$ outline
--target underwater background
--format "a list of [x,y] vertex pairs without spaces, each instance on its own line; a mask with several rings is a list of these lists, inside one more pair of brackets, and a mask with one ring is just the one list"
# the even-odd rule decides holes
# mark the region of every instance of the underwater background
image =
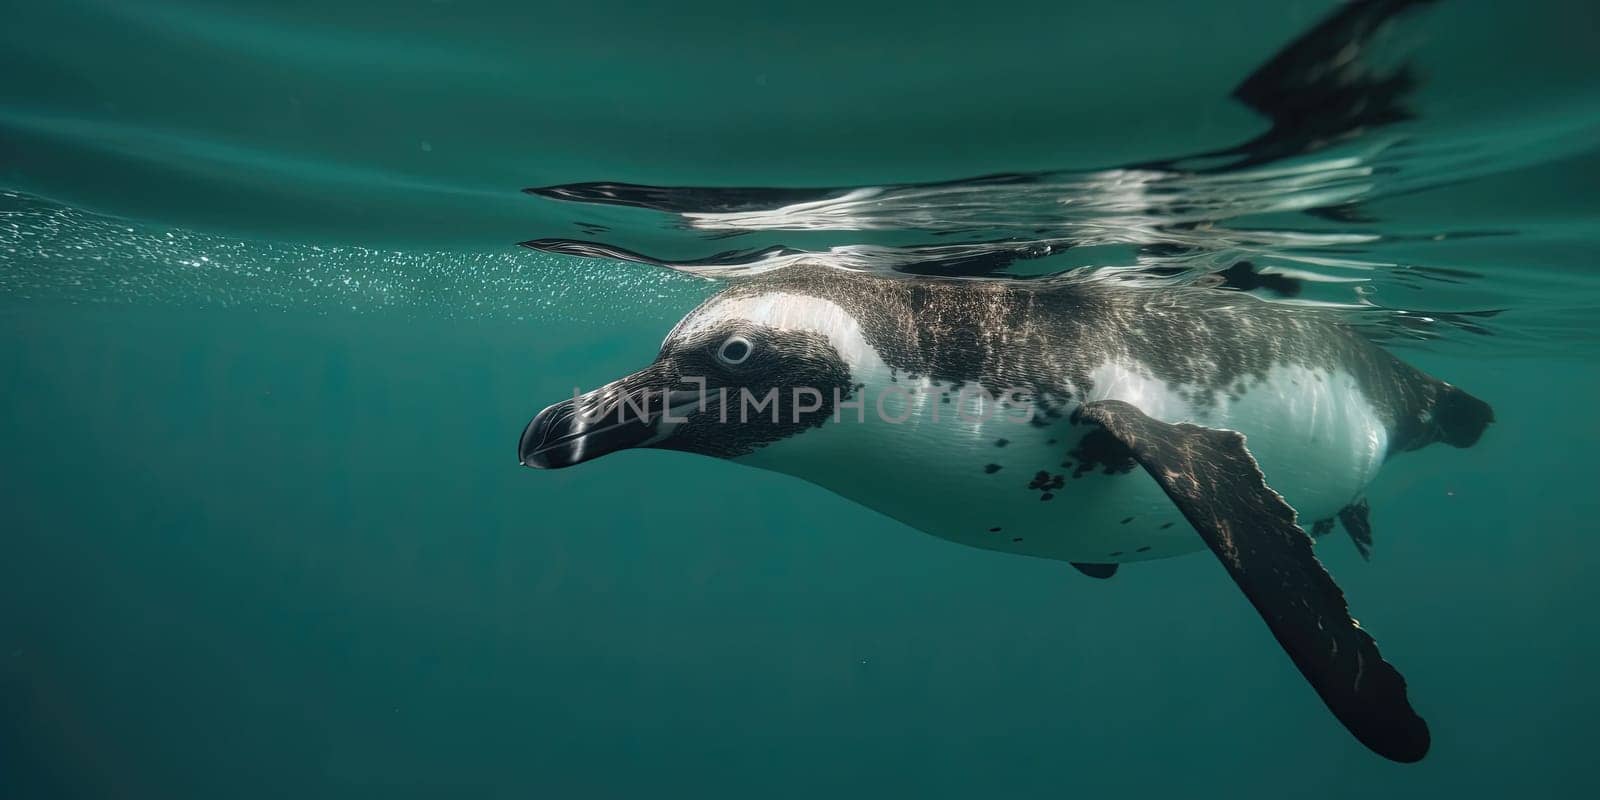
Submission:
[[[1262,136],[1263,113],[1229,96],[1242,79],[1341,7],[1334,2],[873,4],[332,2],[60,0],[7,6],[0,30],[0,797],[610,797],[1595,796],[1597,513],[1600,270],[1600,11],[1591,2],[1401,2],[1382,51],[1406,54],[1405,113],[1217,165],[1182,160]],[[1416,365],[1494,404],[1497,422],[1473,450],[1430,449],[1396,457],[1369,490],[1377,549],[1368,563],[1339,535],[1316,548],[1433,727],[1433,752],[1418,765],[1395,765],[1363,749],[1332,719],[1211,556],[1132,564],[1111,581],[1091,581],[1064,564],[968,549],[922,534],[800,481],[684,454],[640,450],[560,473],[521,469],[511,451],[524,424],[544,405],[648,363],[669,327],[716,287],[693,268],[758,269],[775,252],[860,268],[1039,264],[1033,271],[1137,265],[1168,281],[1195,281],[1243,258],[1297,282],[1274,299],[1336,309]],[[608,207],[520,190],[599,181],[666,187],[830,188],[818,217],[782,216],[756,193],[660,193],[679,205]],[[1051,197],[1008,195],[1020,181],[971,181],[958,204],[911,187],[1021,174]],[[1159,211],[1119,199],[1130,180],[1185,199]],[[870,197],[874,216],[840,197]]]

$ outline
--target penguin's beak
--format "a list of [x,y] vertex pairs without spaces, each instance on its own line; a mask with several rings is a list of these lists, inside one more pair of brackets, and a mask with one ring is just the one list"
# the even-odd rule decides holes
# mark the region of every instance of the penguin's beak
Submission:
[[663,381],[650,370],[644,370],[580,396],[551,405],[536,415],[523,431],[519,443],[519,460],[525,466],[542,469],[564,468],[617,451],[651,445],[666,438],[685,416],[703,405],[701,392],[669,390],[670,381]]
[[614,417],[590,423],[580,420],[574,400],[567,400],[545,408],[526,426],[519,443],[519,458],[522,465],[542,469],[550,469],[567,467],[613,452],[642,445],[655,436],[655,427],[638,418],[619,421]]

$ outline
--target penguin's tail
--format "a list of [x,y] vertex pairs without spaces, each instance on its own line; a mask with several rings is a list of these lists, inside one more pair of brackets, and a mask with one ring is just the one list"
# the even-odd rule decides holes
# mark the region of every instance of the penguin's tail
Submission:
[[1450,384],[1441,382],[1438,387],[1432,422],[1435,428],[1437,440],[1458,448],[1471,447],[1478,441],[1486,429],[1494,420],[1494,412],[1489,404]]

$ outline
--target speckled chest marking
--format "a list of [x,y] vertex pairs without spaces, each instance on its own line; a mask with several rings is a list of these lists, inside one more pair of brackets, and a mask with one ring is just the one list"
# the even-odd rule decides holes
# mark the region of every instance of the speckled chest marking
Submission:
[[[889,404],[893,416],[911,412],[900,425],[848,416],[789,441],[777,443],[740,460],[801,477],[928,533],[970,546],[1069,561],[1125,562],[1179,555],[1205,547],[1157,485],[1101,429],[1072,422],[1070,411],[1040,424],[1018,424],[1001,412],[982,422],[962,420],[957,413],[961,402],[949,385],[902,380],[911,399],[905,409]],[[1122,365],[1105,365],[1088,400],[1118,399],[1133,403],[1157,419],[1236,429],[1244,433],[1269,479],[1308,520],[1330,516],[1357,497],[1381,464],[1387,435],[1348,377],[1293,367],[1278,368],[1237,398],[1198,410],[1176,393]],[[979,401],[968,397],[965,409],[974,421],[983,412]],[[868,395],[882,384],[868,384]]]

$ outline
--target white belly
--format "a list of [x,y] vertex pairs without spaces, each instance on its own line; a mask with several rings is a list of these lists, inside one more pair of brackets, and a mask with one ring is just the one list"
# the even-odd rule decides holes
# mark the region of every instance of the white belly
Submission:
[[[914,392],[907,405],[892,397],[885,405],[890,419],[909,414],[899,425],[881,418],[873,401],[880,386],[869,386],[865,423],[849,412],[842,419],[743,457],[740,461],[802,477],[931,534],[971,546],[1045,558],[1093,563],[1124,562],[1166,557],[1203,549],[1203,544],[1153,480],[1140,467],[1108,475],[1100,465],[1084,472],[1084,459],[1070,453],[1093,428],[1071,424],[1065,414],[1043,427],[1018,422],[1001,412],[979,423],[977,404],[968,405],[970,420],[958,417],[957,404],[938,401],[941,387],[909,380],[895,385]],[[1087,400],[1123,399],[1160,421],[1192,423],[1241,431],[1272,486],[1299,510],[1303,525],[1329,517],[1357,498],[1383,461],[1387,432],[1348,376],[1296,367],[1280,367],[1236,398],[1219,397],[1214,405],[1199,406],[1134,368],[1109,364],[1096,371]]]
[[1117,399],[1129,402],[1157,420],[1175,423],[1184,422],[1241,432],[1271,486],[1295,506],[1303,522],[1326,519],[1357,498],[1375,476],[1387,453],[1388,431],[1350,374],[1291,365],[1274,367],[1262,381],[1248,385],[1235,397],[1220,395],[1213,406],[1196,405],[1184,400],[1185,386],[1176,391],[1125,366],[1107,364],[1094,372],[1094,387],[1087,400]]

